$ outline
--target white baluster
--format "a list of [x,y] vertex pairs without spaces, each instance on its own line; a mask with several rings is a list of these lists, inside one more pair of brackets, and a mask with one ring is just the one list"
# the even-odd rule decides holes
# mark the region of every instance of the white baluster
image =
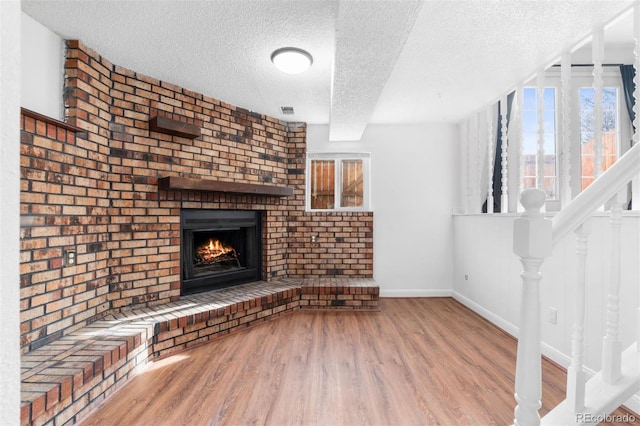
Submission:
[[514,222],[513,234],[514,238],[514,253],[519,256],[523,267],[522,277],[523,285],[517,353],[515,385],[515,397],[517,405],[514,411],[514,425],[540,425],[540,418],[538,412],[541,405],[541,351],[540,328],[540,306],[539,285],[542,277],[540,271],[545,258],[551,254],[552,244],[552,234],[551,221],[545,219],[540,210],[545,201],[545,195],[543,191],[536,189],[530,188],[523,191],[521,195],[521,202],[526,211]]
[[506,213],[508,210],[508,137],[508,125],[507,118],[508,110],[507,97],[503,96],[500,109],[501,113],[501,191],[501,213]]
[[518,182],[510,189],[509,208],[510,212],[520,211],[519,196],[523,189],[520,184],[521,180],[522,161],[521,152],[523,130],[521,125],[522,119],[522,103],[521,99],[522,91],[522,87],[518,86],[514,91],[510,115],[509,126],[509,141],[508,154],[512,161],[517,157],[518,161],[510,167],[509,174],[509,179],[513,182]]
[[537,155],[536,159],[537,171],[537,183],[536,187],[541,190],[545,190],[544,182],[545,170],[545,149],[544,145],[545,141],[544,128],[544,102],[545,80],[545,70],[540,70],[537,75],[536,81],[537,101]]
[[483,189],[480,184],[481,166],[480,168],[481,162],[480,156],[481,150],[480,145],[480,124],[479,113],[471,115],[471,125],[470,134],[471,146],[475,148],[474,163],[472,167],[475,172],[473,176],[473,196],[472,213],[480,213],[482,208],[481,203],[481,196]]
[[570,172],[571,166],[570,159],[571,161],[571,129],[570,125],[571,109],[571,52],[565,51],[561,58],[561,84],[562,120],[561,143],[561,173],[562,173],[560,194],[561,206],[564,207],[571,201],[572,196]]
[[576,252],[578,264],[576,282],[574,308],[574,319],[572,339],[572,356],[571,363],[567,372],[567,388],[566,393],[567,401],[575,414],[580,412],[584,409],[586,376],[583,368],[584,340],[586,276],[586,263],[588,235],[590,231],[590,222],[589,220],[576,229]]
[[[518,176],[518,180],[519,184],[518,189],[518,200],[524,189],[524,170],[525,166],[524,145],[523,105],[524,101],[524,89],[522,84],[520,84],[517,89],[517,108],[519,112],[518,117],[518,148],[516,152],[519,159]],[[516,211],[521,211],[519,207]]]
[[471,144],[469,134],[469,120],[462,121],[461,127],[462,139],[465,143],[466,147],[466,154],[464,160],[464,167],[466,171],[466,179],[464,203],[464,209],[465,213],[469,213],[473,211],[472,200],[473,189],[472,186],[471,163]]
[[[635,62],[634,60],[635,78],[634,76],[635,89],[633,94],[635,101],[633,110],[635,114],[635,118],[633,124],[635,127],[635,132],[633,136],[633,145],[640,143],[640,2],[634,8],[634,38],[635,42],[634,51]],[[632,180],[632,210],[640,210],[640,173]],[[637,350],[640,353],[640,294],[638,297],[637,320],[636,330]]]
[[624,197],[623,193],[619,193],[611,199],[611,255],[610,276],[606,310],[606,320],[605,335],[603,341],[602,372],[603,380],[607,383],[614,384],[621,376],[621,342],[619,338],[619,297],[621,274],[621,268],[620,253],[621,249],[620,230],[622,222],[622,208]]
[[476,207],[476,211],[480,213],[482,212],[482,196],[484,189],[481,185],[482,180],[483,164],[483,158],[481,157],[482,151],[480,148],[482,144],[482,114],[479,110],[476,115],[476,144],[478,147],[476,158],[476,180],[477,184],[476,186],[477,196]]
[[[633,124],[635,127],[635,132],[633,136],[633,145],[640,143],[640,4],[637,4],[634,9],[634,34],[635,44],[634,51],[635,59],[634,63],[635,73],[634,81],[635,85],[635,89],[633,94],[635,101],[633,110],[635,114],[635,118]],[[632,180],[632,210],[640,210],[640,173]],[[640,351],[640,342],[638,345]]]
[[597,178],[602,174],[603,154],[603,132],[602,134],[603,118],[602,91],[603,83],[603,67],[602,63],[604,55],[604,29],[601,27],[595,31],[592,42],[593,75],[594,103],[594,153],[595,157],[594,168],[594,177]]
[[474,140],[475,134],[473,119],[473,114],[466,121],[466,125],[465,129],[466,133],[467,149],[467,176],[468,188],[467,205],[468,203],[467,212],[470,213],[476,213],[475,198],[475,188],[476,186],[474,170],[474,152],[477,147]]
[[493,122],[494,120],[493,109],[493,105],[490,105],[486,111],[487,135],[488,152],[487,156],[488,168],[487,195],[487,213],[494,213],[493,205],[494,207],[493,186],[494,160],[494,151],[493,149],[495,138]]

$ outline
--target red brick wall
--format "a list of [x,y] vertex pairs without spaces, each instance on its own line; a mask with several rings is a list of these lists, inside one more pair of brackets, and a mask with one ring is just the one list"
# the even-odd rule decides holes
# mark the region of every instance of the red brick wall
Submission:
[[[21,122],[21,342],[26,350],[32,342],[42,345],[61,336],[64,331],[80,327],[93,318],[99,317],[109,309],[108,290],[108,274],[109,252],[108,244],[109,218],[108,183],[106,179],[106,156],[101,156],[89,141],[75,137],[74,132],[22,115]],[[62,268],[62,258],[64,249],[77,249],[77,266]]]
[[[180,298],[180,208],[263,210],[264,214],[263,278],[326,276],[372,277],[372,213],[305,213],[304,190],[306,143],[306,126],[302,123],[290,123],[232,106],[221,101],[115,66],[76,40],[67,42],[65,94],[67,122],[87,131],[76,134],[24,116],[22,124],[22,349],[26,352],[103,316],[106,311],[130,306],[160,304]],[[157,178],[170,175],[292,187],[295,195],[286,198],[193,191],[158,191]],[[149,131],[149,119],[156,114],[199,126],[203,135],[194,140]],[[71,248],[78,252],[78,266],[62,268],[62,251]],[[312,234],[318,237],[316,244],[310,242]]]
[[[307,277],[324,276],[337,277],[341,276],[356,277],[371,277],[373,261],[373,244],[372,239],[373,219],[370,213],[352,212],[320,212],[311,214],[300,211],[295,211],[290,215],[288,225],[289,243],[288,247],[289,259],[289,276],[300,276]],[[315,242],[311,242],[312,235],[316,237]]]

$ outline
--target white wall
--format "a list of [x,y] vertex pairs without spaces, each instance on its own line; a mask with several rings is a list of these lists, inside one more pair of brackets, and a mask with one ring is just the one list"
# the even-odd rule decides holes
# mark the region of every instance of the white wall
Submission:
[[31,110],[59,120],[64,120],[63,88],[64,80],[64,43],[63,39],[24,13],[21,13],[22,30],[21,47],[23,53],[21,58],[22,68],[21,101],[21,106]]
[[447,296],[451,294],[451,285],[453,242],[452,211],[454,195],[458,186],[455,160],[457,153],[456,143],[458,131],[456,126],[440,124],[412,125],[414,126],[369,125],[359,142],[328,142],[328,125],[309,125],[307,129],[307,149],[309,153],[330,152],[371,152],[372,208],[374,212],[374,278],[379,285],[382,297],[399,296]]
[[[516,214],[497,215],[459,215],[454,218],[454,231],[455,235],[453,288],[454,297],[513,335],[517,335],[522,283],[520,276],[522,266],[512,250],[512,229]],[[573,288],[577,269],[575,234],[571,233],[554,247],[552,257],[546,260],[542,268],[541,297],[542,320],[541,327],[544,354],[565,367],[569,366],[574,306]],[[609,217],[602,213],[591,219],[591,232],[589,236],[587,268],[587,324],[585,336],[585,365],[594,372],[600,370],[602,337],[604,333],[604,325],[611,246]],[[640,256],[640,216],[635,212],[625,213],[622,226],[622,282],[620,296],[620,336],[624,349],[637,339],[637,313],[640,297],[639,293],[640,271],[638,263]],[[548,320],[549,307],[557,309],[557,324],[553,325]],[[639,410],[638,401],[627,403],[631,409]]]
[[0,418],[3,425],[18,425],[20,421],[20,397],[19,306],[19,196],[19,190],[20,90],[20,1],[0,1],[0,233],[0,309],[0,341],[2,345],[0,352]]

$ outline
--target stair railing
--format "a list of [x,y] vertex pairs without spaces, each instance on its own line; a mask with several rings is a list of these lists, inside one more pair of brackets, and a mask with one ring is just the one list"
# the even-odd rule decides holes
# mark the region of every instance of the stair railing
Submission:
[[607,383],[615,383],[620,376],[621,360],[621,343],[618,336],[620,275],[620,225],[622,221],[622,203],[627,184],[640,174],[640,144],[636,144],[587,188],[577,196],[550,221],[540,211],[545,201],[545,193],[538,189],[526,189],[521,194],[521,203],[526,210],[514,223],[514,253],[519,256],[523,267],[522,277],[523,287],[516,367],[515,388],[515,397],[517,404],[514,414],[514,425],[540,425],[539,409],[541,405],[541,369],[540,308],[539,285],[542,278],[540,270],[545,258],[550,256],[554,245],[564,236],[573,231],[577,237],[577,252],[579,268],[575,296],[576,303],[572,341],[572,359],[567,378],[567,398],[575,414],[584,408],[585,394],[585,373],[583,367],[583,350],[585,311],[585,270],[590,217],[603,205],[608,202],[611,209],[612,239],[611,264],[606,317],[606,330],[603,345],[602,376]]

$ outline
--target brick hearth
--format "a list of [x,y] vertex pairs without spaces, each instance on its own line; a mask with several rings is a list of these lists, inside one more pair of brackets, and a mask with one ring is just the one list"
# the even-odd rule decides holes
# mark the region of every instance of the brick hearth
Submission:
[[201,344],[299,309],[327,309],[378,310],[379,287],[371,279],[314,279],[285,279],[245,284],[230,288],[183,297],[180,301],[147,308],[127,309],[84,327],[22,357],[22,424],[44,424],[54,419],[55,424],[73,423],[126,383],[127,379],[140,370],[150,360],[177,353],[195,345]]

